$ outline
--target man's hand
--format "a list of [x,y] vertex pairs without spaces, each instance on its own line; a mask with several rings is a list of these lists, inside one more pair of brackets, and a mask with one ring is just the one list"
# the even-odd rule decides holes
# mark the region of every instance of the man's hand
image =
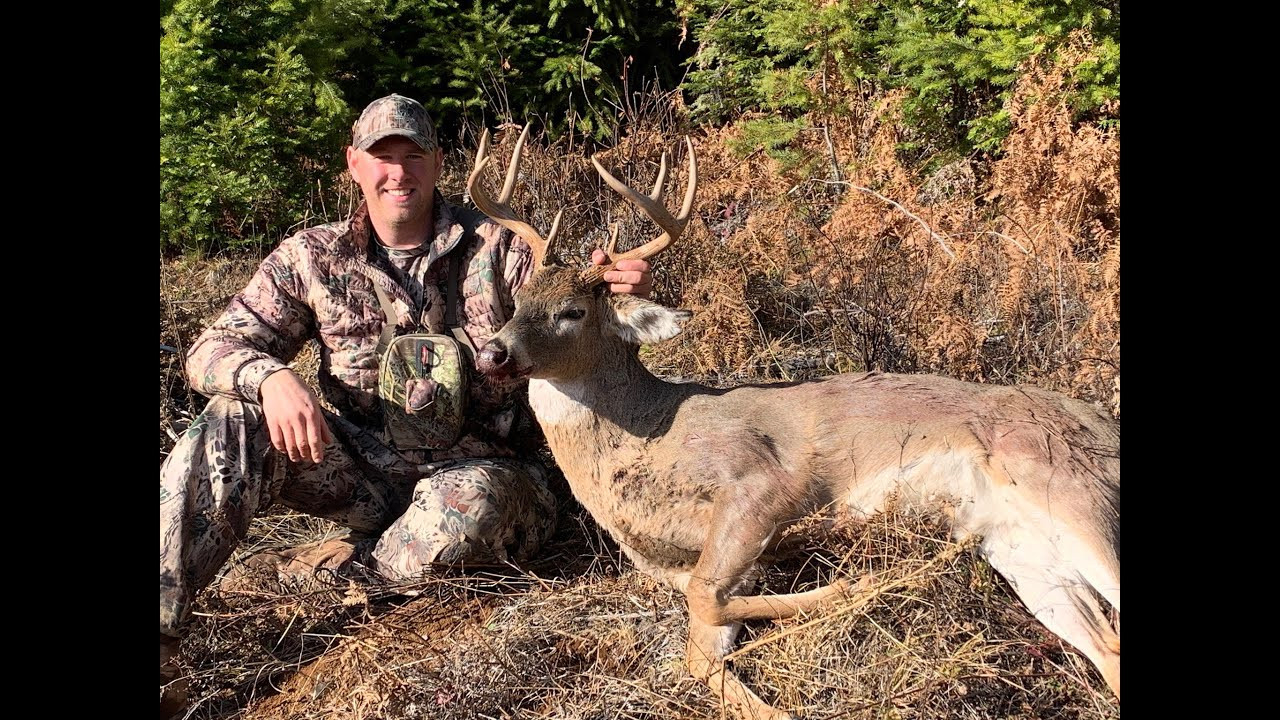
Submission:
[[[615,293],[626,293],[648,298],[652,291],[652,278],[649,264],[643,260],[623,260],[618,262],[616,269],[605,273],[604,280],[610,284],[609,289]],[[603,250],[597,248],[593,252],[591,260],[594,265],[605,265],[609,260]]]
[[292,370],[283,369],[268,376],[260,385],[261,402],[273,446],[296,463],[305,459],[319,464],[323,459],[325,446],[333,441],[333,437],[323,417],[318,400],[311,391]]

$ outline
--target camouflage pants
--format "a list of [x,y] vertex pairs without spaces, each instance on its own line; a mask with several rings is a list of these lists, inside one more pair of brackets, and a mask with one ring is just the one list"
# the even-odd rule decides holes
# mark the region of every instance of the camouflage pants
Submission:
[[216,397],[185,433],[160,468],[160,630],[163,635],[176,636],[196,594],[209,584],[246,535],[252,517],[276,503],[343,524],[362,536],[378,537],[372,556],[376,570],[393,580],[419,575],[433,566],[463,563],[487,564],[529,558],[554,531],[556,501],[546,487],[543,469],[535,463],[509,458],[467,459],[418,464],[384,444],[377,435],[329,412],[325,416],[334,437],[321,463],[293,462],[272,447],[260,406]]

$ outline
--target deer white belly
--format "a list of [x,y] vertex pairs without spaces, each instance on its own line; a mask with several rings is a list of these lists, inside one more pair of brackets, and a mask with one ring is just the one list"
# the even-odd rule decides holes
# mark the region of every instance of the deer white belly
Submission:
[[845,496],[845,503],[856,515],[866,518],[884,509],[887,499],[896,494],[897,501],[909,507],[946,507],[952,519],[956,536],[982,532],[992,521],[993,498],[991,484],[977,469],[972,454],[961,449],[935,451],[918,457],[903,465],[890,466],[859,479]]

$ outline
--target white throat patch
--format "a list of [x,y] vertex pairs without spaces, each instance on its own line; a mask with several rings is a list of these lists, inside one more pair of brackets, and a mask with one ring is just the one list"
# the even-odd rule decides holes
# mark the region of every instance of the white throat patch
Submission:
[[556,425],[579,422],[585,416],[593,414],[584,402],[585,398],[585,388],[582,383],[570,381],[555,381],[543,379],[530,379],[528,384],[530,405],[536,415],[539,422],[544,425]]

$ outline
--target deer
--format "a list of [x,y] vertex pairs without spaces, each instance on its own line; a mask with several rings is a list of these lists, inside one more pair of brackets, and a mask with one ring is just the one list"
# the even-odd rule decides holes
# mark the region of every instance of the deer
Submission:
[[527,126],[516,144],[503,188],[494,199],[479,182],[492,164],[484,131],[466,187],[478,208],[529,243],[535,271],[516,295],[514,316],[476,353],[477,370],[495,382],[528,382],[528,402],[576,499],[638,568],[684,594],[688,612],[687,669],[739,717],[779,719],[795,717],[766,703],[724,666],[744,621],[785,618],[820,609],[866,588],[843,579],[804,593],[752,595],[763,551],[792,523],[819,509],[837,507],[866,519],[894,502],[900,507],[944,507],[953,538],[975,540],[978,554],[1003,576],[1036,619],[1092,662],[1119,700],[1119,429],[1116,421],[1088,403],[1036,387],[979,384],[928,374],[846,373],[800,382],[743,385],[726,389],[660,380],[640,362],[638,347],[675,337],[693,314],[634,296],[608,293],[602,276],[622,258],[652,258],[680,238],[691,217],[699,177],[693,143],[687,136],[688,178],[682,206],[674,217],[661,201],[670,156],[664,151],[653,191],[645,196],[614,177],[594,155],[590,159],[603,181],[655,223],[662,233],[634,250],[618,254],[616,225],[605,265],[576,270],[557,261],[553,251],[563,209],[545,239],[510,207]]

